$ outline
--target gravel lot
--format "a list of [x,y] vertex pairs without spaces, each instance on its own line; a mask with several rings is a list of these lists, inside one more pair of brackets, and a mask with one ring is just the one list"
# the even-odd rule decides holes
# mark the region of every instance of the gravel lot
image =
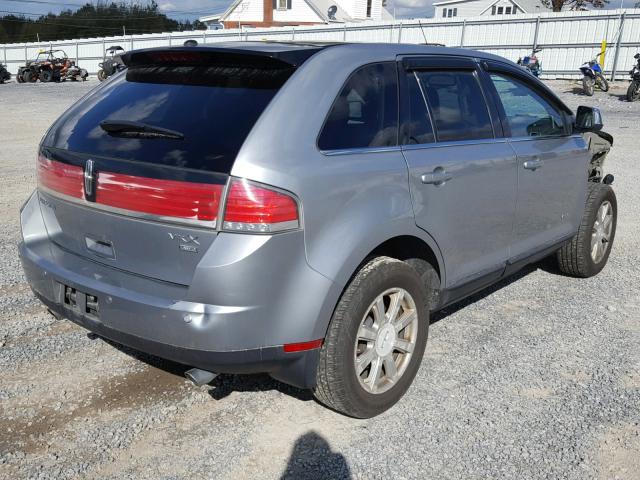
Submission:
[[606,170],[615,175],[619,207],[618,233],[608,267],[598,276],[587,281],[563,277],[546,261],[435,317],[422,367],[411,390],[395,408],[367,422],[343,417],[318,405],[308,393],[283,386],[265,376],[219,376],[210,386],[195,388],[181,376],[184,368],[93,338],[73,323],[53,319],[32,295],[21,272],[16,246],[20,238],[18,210],[35,186],[35,149],[44,131],[63,110],[98,83],[93,79],[85,83],[0,85],[0,104],[4,119],[0,124],[0,473],[0,478],[373,478],[640,479],[640,178],[637,153],[640,105],[623,102],[626,81],[590,99],[579,94],[576,82],[549,82],[571,107],[587,103],[601,107],[607,129],[616,139]]

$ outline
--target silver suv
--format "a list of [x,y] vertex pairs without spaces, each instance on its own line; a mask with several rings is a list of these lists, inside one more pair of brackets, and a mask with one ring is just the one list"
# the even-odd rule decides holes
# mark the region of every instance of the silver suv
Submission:
[[314,390],[317,398],[329,407],[354,417],[371,417],[399,401],[417,373],[427,341],[429,314],[509,275],[529,263],[557,252],[561,271],[578,276],[593,276],[605,266],[615,234],[616,200],[610,185],[587,181],[590,155],[580,131],[601,128],[598,110],[583,108],[578,123],[570,110],[538,80],[503,58],[473,51],[414,45],[242,43],[201,47],[139,50],[123,56],[128,68],[83,98],[59,118],[42,139],[37,160],[38,187],[21,211],[23,238],[19,253],[32,290],[52,312],[116,342],[196,368],[187,372],[197,384],[207,383],[218,373],[266,372],[284,383]]

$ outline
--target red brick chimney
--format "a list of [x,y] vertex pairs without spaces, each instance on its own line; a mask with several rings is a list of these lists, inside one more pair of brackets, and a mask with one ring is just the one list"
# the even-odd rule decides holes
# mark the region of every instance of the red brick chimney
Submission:
[[263,0],[263,22],[265,27],[273,26],[273,7],[274,3],[273,0]]

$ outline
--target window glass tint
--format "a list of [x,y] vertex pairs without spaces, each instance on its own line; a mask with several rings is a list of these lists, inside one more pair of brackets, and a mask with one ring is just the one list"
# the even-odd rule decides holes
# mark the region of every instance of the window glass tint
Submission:
[[354,73],[350,78],[334,103],[318,140],[318,145],[321,150],[329,150],[387,146],[393,146],[397,144],[397,83],[396,68],[394,63],[380,63],[363,67]]
[[434,135],[426,104],[414,72],[407,74],[407,89],[408,101],[406,102],[407,108],[406,116],[401,128],[402,139],[404,144],[422,144],[434,142]]
[[504,109],[513,137],[534,136],[557,136],[565,134],[565,130],[562,115],[543,98],[521,81],[499,74],[491,74],[491,78],[496,88]]
[[425,93],[435,126],[438,141],[451,141],[493,138],[493,131],[489,114],[481,89],[473,73],[464,71],[449,72],[435,71],[416,72]]
[[[128,73],[114,78],[67,112],[50,131],[43,145],[79,152],[147,163],[229,174],[238,151],[258,118],[291,72],[264,71],[259,68],[226,68],[222,66],[197,70],[186,67],[157,67],[148,72],[144,69],[130,69]],[[152,138],[132,138],[108,133],[99,126],[103,120],[137,122],[178,132],[184,135],[184,139]]]

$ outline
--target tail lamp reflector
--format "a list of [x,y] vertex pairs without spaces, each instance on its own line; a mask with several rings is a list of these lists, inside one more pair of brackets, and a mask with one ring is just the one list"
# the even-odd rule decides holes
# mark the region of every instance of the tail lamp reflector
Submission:
[[289,353],[304,351],[310,350],[317,349],[321,347],[323,343],[323,339],[317,339],[319,340],[307,341],[309,342],[292,343],[283,345],[284,352]]
[[37,169],[37,179],[40,186],[53,191],[75,198],[83,198],[84,194],[83,187],[83,169],[78,166],[74,166],[51,160],[39,154]]

